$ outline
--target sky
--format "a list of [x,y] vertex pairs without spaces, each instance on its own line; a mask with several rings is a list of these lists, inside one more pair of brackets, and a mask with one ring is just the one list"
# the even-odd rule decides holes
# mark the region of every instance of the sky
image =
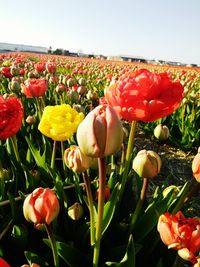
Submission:
[[152,59],[172,61],[183,63],[187,63],[200,64],[200,0],[110,0],[53,0],[0,0],[0,42],[51,47],[55,50],[56,48],[60,48],[74,52],[92,53],[97,55],[114,56],[125,55]]

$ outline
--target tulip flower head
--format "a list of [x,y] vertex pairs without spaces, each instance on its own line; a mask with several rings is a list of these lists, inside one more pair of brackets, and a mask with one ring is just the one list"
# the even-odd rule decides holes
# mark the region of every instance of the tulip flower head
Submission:
[[90,166],[94,164],[94,159],[83,154],[78,146],[70,146],[69,148],[65,150],[64,155],[64,161],[67,167],[71,169],[75,172],[83,172],[90,168]]
[[164,244],[168,246],[168,248],[172,248],[178,251],[179,256],[185,260],[189,261],[193,264],[197,263],[198,258],[197,254],[200,250],[200,219],[195,217],[193,218],[185,218],[183,214],[180,211],[175,214],[165,213],[160,216],[158,222],[157,228],[161,238]]
[[45,107],[41,120],[38,127],[41,133],[50,138],[56,141],[64,141],[71,137],[77,130],[77,128],[80,123],[84,118],[84,114],[83,113],[79,113],[69,105],[65,104],[61,104],[63,105],[47,106]]
[[160,124],[156,126],[154,130],[154,135],[158,140],[163,141],[167,140],[169,136],[169,130],[167,126],[165,125]]
[[1,256],[0,259],[0,267],[10,267],[10,266]]
[[32,79],[27,79],[24,84],[21,84],[21,88],[22,88],[21,92],[26,95],[27,98],[30,98],[44,96],[48,88],[48,84],[47,80],[43,79],[42,79],[30,78]]
[[86,155],[90,157],[104,157],[113,154],[118,151],[121,147],[123,139],[123,131],[120,119],[114,109],[110,106],[104,105],[100,105],[90,112],[80,124],[77,131],[77,140],[80,148],[82,152]]
[[106,88],[105,93],[105,97],[108,104],[114,107],[120,116],[124,119],[132,121],[135,120],[137,121],[150,122],[166,116],[170,114],[176,110],[179,106],[183,96],[183,87],[180,82],[171,80],[167,73],[161,73],[157,74],[149,71],[145,69],[141,69],[133,73],[129,73],[129,76],[123,77],[118,81]]
[[27,196],[24,202],[23,207],[23,213],[26,220],[35,224],[35,226],[42,224],[45,224],[49,225],[58,215],[60,209],[59,202],[55,194],[51,189],[47,188],[40,188],[42,187],[35,189],[32,193]]
[[200,182],[200,152],[198,153],[197,153],[192,162],[192,169],[193,175],[197,182]]
[[5,100],[3,96],[0,96],[0,140],[4,140],[16,134],[19,130],[21,128],[22,120],[24,116],[24,110],[21,101],[16,97],[9,97]]
[[44,62],[37,62],[34,66],[35,70],[39,73],[42,73],[46,68],[46,63]]
[[56,65],[54,62],[47,62],[46,65],[46,70],[50,73],[55,73],[56,71],[57,66]]
[[150,151],[144,150],[140,150],[134,159],[133,162],[133,168],[137,174],[141,177],[146,178],[152,178],[156,176],[160,172],[161,164],[161,160],[159,156],[156,152],[149,150]]

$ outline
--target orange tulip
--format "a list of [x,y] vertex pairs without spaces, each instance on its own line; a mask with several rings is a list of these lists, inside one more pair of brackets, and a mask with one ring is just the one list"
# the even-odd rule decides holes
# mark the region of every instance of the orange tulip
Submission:
[[41,224],[45,224],[43,223],[49,224],[56,218],[58,214],[60,209],[59,204],[59,202],[56,196],[52,190],[48,188],[44,188],[46,189],[40,187],[40,188],[35,189],[32,193],[27,196],[24,202],[23,206],[23,210],[24,216],[27,221],[32,222],[36,225]]
[[181,256],[185,260],[187,260],[195,264],[197,261],[196,253],[200,251],[200,219],[195,217],[193,218],[185,218],[183,214],[180,211],[175,214],[165,213],[160,216],[157,227],[158,231],[160,234],[161,239],[165,245],[178,251],[179,256]]
[[105,97],[108,104],[114,107],[120,116],[124,119],[132,121],[134,120],[139,121],[150,122],[166,116],[170,114],[176,110],[179,106],[183,96],[183,87],[180,82],[171,80],[167,73],[159,73],[159,74],[151,72],[145,69],[140,69],[140,70],[129,74],[113,84],[110,85],[105,91]]
[[31,79],[27,79],[24,84],[21,84],[22,92],[23,93],[27,96],[26,97],[30,98],[43,96],[47,90],[48,88],[48,84],[47,80],[43,79],[37,79],[33,78]]

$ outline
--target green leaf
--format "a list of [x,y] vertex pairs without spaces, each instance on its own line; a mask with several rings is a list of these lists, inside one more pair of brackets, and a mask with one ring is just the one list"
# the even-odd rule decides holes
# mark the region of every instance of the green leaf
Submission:
[[[80,251],[72,246],[62,242],[56,241],[56,246],[58,254],[70,267],[86,267],[90,266],[85,255]],[[50,243],[48,239],[43,239],[43,240],[50,248]]]
[[106,266],[121,267],[135,267],[135,251],[132,235],[131,235],[129,239],[129,241],[126,252],[123,258],[120,262],[121,263],[113,262],[106,262]]
[[133,231],[134,233],[134,237],[137,242],[139,242],[147,236],[150,232],[157,224],[159,216],[168,210],[169,205],[171,200],[171,196],[173,192],[170,192],[166,197],[150,204],[150,205],[146,210],[145,212],[138,221]]
[[47,172],[48,170],[44,159],[40,154],[38,150],[36,149],[34,145],[31,141],[26,135],[25,138],[28,144],[30,150],[33,156],[38,167],[39,167]]
[[120,187],[119,183],[117,183],[109,200],[105,205],[104,208],[103,218],[102,227],[102,236],[110,224],[113,217],[116,206],[117,201],[118,199],[120,188]]

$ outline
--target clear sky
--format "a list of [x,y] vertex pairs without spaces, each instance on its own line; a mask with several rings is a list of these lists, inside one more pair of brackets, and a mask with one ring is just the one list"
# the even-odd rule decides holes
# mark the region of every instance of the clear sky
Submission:
[[85,53],[91,53],[107,55],[127,55],[143,57],[149,59],[160,59],[185,63],[193,63],[200,64],[200,0],[110,0],[46,0],[0,0],[0,42],[31,45],[37,45],[47,47],[52,46],[53,49],[60,48],[76,52],[80,50]]

